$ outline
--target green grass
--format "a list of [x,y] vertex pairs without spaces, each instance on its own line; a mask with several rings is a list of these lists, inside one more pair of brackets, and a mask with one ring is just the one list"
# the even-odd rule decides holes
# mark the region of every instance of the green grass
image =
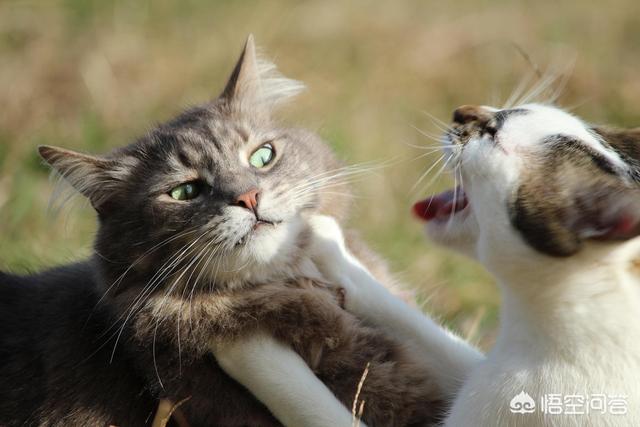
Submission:
[[420,301],[445,322],[467,333],[479,324],[478,340],[485,346],[493,340],[499,296],[489,276],[473,263],[426,243],[420,227],[408,214],[411,202],[426,192],[444,188],[447,179],[440,180],[430,189],[410,189],[436,156],[414,160],[421,152],[410,145],[433,145],[412,126],[434,133],[439,131],[423,110],[445,121],[457,104],[502,102],[532,67],[512,44],[520,46],[540,68],[576,59],[574,69],[560,101],[588,120],[630,126],[640,123],[640,1],[625,0],[603,3],[592,0],[523,2],[491,1],[308,1],[112,1],[61,0],[48,2],[0,2],[0,268],[24,271],[76,259],[88,253],[95,228],[93,211],[81,205],[54,218],[46,212],[51,189],[47,172],[35,154],[37,144],[52,144],[99,153],[124,143],[188,105],[217,95],[247,34],[253,31],[259,44],[287,75],[305,81],[310,89],[282,113],[287,121],[309,127],[323,135],[349,163],[400,157],[406,158],[356,184],[354,223],[409,284],[419,289]]

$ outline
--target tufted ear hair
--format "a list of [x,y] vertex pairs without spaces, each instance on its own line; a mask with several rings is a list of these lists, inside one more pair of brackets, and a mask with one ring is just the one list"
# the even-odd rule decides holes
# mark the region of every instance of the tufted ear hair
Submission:
[[39,146],[38,150],[40,155],[54,170],[60,177],[80,193],[89,199],[93,207],[99,212],[103,210],[106,202],[122,182],[122,177],[125,173],[118,161],[84,154],[61,148],[50,146]]
[[275,65],[259,56],[256,51],[253,35],[249,35],[236,65],[220,97],[232,103],[249,106],[268,108],[292,98],[304,89],[304,85],[300,82],[282,76],[277,70]]

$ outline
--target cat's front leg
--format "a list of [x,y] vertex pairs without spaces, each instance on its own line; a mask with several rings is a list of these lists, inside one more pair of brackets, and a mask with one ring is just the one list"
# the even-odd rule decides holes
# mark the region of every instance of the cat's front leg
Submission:
[[324,427],[328,426],[349,427],[353,425],[352,414],[317,377],[300,355],[270,335],[258,332],[229,342],[221,343],[212,343],[211,347],[219,364],[230,376],[243,385],[270,410],[281,423],[288,427]]
[[384,329],[393,336],[400,336],[419,348],[422,361],[440,387],[450,396],[454,396],[471,371],[485,356],[471,345],[436,323],[429,317],[392,294],[349,252],[340,226],[332,217],[321,215],[314,215],[309,220],[312,231],[310,255],[321,272],[327,279],[343,286],[346,292],[345,299],[345,308],[356,315]]
[[277,284],[265,285],[253,290],[244,292],[242,303],[235,307],[236,317],[242,317],[241,312],[250,313],[250,317],[239,322],[236,328],[240,332],[210,341],[209,347],[225,372],[245,387],[268,408],[277,419],[286,426],[321,427],[327,426],[348,427],[353,425],[352,414],[314,373],[313,368],[322,356],[323,348],[336,346],[344,334],[342,316],[346,314],[337,305],[335,299],[340,296],[311,285],[309,281],[301,279],[292,287]]

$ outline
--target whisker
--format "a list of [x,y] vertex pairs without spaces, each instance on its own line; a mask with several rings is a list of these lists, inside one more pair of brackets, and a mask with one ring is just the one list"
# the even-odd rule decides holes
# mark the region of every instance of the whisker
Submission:
[[100,304],[106,296],[109,291],[117,284],[121,283],[127,273],[145,257],[153,252],[157,250],[161,247],[175,240],[186,236],[197,231],[198,230],[193,229],[182,232],[176,235],[171,236],[157,244],[145,252],[132,263],[105,291],[101,297],[96,304],[96,306]]
[[434,175],[420,190],[421,194],[425,192],[441,177],[442,173],[446,170],[453,158],[453,157],[449,156],[445,162],[438,170]]
[[433,121],[434,125],[444,131],[445,131],[449,128],[449,124],[443,121],[432,114],[425,110],[423,110],[420,112],[427,116]]
[[428,175],[440,162],[445,159],[446,155],[444,153],[419,177],[415,184],[411,187],[410,192],[413,192],[417,187]]
[[534,76],[529,72],[524,78],[520,80],[520,81],[514,90],[504,104],[503,103],[502,109],[509,109],[513,108],[517,100],[522,97],[527,87],[532,81]]
[[442,129],[442,133],[438,134],[432,134],[417,127],[418,126],[411,125],[412,128],[423,136],[427,138],[436,142],[441,142],[443,139],[443,134],[447,132],[449,132],[450,128],[449,129],[448,125],[446,129]]
[[[169,260],[173,259],[169,266],[162,268],[161,266],[162,273],[156,272],[150,281],[146,284],[130,306],[125,312],[128,313],[119,330],[110,359],[112,361],[120,338],[124,330],[126,324],[131,317],[145,298],[153,292],[160,284],[164,278],[170,274],[172,268],[180,263],[191,251],[193,247],[204,235],[204,233],[192,242],[184,245],[183,248],[187,245],[187,248],[183,250],[177,255],[173,256]],[[163,266],[167,264],[168,260]]]

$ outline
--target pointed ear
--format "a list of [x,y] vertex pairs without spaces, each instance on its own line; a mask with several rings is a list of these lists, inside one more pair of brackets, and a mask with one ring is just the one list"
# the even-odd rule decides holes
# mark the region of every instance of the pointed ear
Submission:
[[121,181],[117,179],[113,171],[117,169],[114,161],[104,159],[52,146],[39,146],[38,150],[40,155],[55,171],[59,176],[73,187],[80,193],[89,199],[96,210],[100,212],[103,205]]
[[257,62],[254,39],[252,34],[250,34],[231,75],[221,96],[229,100],[241,98],[251,94],[259,89],[259,72]]
[[291,98],[304,89],[304,85],[299,82],[283,77],[277,70],[274,64],[257,55],[253,35],[249,35],[238,61],[220,97],[232,102],[242,105],[258,107],[269,107]]

